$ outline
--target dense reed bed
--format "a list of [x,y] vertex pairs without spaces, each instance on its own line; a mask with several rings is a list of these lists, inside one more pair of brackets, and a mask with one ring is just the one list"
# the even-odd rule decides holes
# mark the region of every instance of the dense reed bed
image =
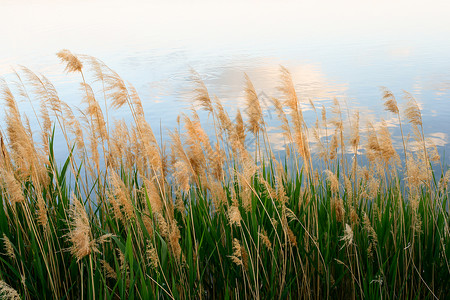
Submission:
[[[0,298],[117,299],[187,299],[302,298],[315,299],[446,298],[450,293],[450,251],[448,189],[449,173],[442,164],[436,148],[424,136],[420,109],[412,96],[407,93],[402,107],[391,92],[383,88],[380,102],[396,121],[402,135],[400,150],[394,147],[386,122],[367,123],[360,121],[359,112],[343,109],[337,100],[329,107],[315,107],[314,102],[297,96],[290,73],[282,67],[280,71],[280,98],[272,100],[284,140],[283,151],[273,151],[258,95],[250,79],[245,77],[246,110],[230,117],[219,99],[210,95],[199,75],[194,73],[195,95],[192,102],[208,120],[201,120],[195,109],[179,117],[177,126],[159,143],[144,116],[142,103],[135,89],[98,59],[64,50],[58,53],[68,72],[79,74],[83,97],[81,110],[67,105],[47,78],[21,67],[14,82],[1,81],[1,96],[6,112],[0,133],[1,206],[0,211],[1,250],[0,261]],[[27,100],[40,129],[33,131],[27,117],[20,114],[17,102]],[[55,159],[55,138],[66,140],[67,158],[64,162]],[[126,107],[133,122],[114,120],[110,111]],[[303,116],[305,104],[317,115],[315,124],[307,124]],[[214,124],[205,130],[204,121]],[[433,169],[442,171],[437,178]]]

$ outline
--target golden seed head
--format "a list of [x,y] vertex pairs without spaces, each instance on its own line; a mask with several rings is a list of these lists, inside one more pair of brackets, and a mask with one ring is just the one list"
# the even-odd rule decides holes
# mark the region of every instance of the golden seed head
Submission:
[[405,97],[408,101],[406,106],[405,115],[409,122],[414,125],[417,126],[422,126],[422,117],[420,109],[416,101],[410,93],[405,92]]
[[4,243],[5,253],[10,259],[14,260],[16,256],[15,255],[14,249],[13,245],[9,239],[4,233],[2,238]]
[[348,246],[347,247],[353,244],[353,231],[350,225],[345,223],[344,236],[342,236],[340,240],[344,242],[344,246]]
[[329,170],[325,170],[326,176],[327,174],[327,179],[330,185],[330,188],[333,193],[338,193],[339,191],[339,181],[337,177],[333,172]]
[[155,269],[157,268],[159,264],[159,260],[157,251],[155,247],[149,242],[147,245],[146,251],[146,255],[149,266],[150,266]]
[[384,104],[386,110],[391,112],[395,114],[399,114],[399,110],[398,107],[397,102],[392,92],[386,88],[385,87],[381,87],[382,94],[382,99],[385,101]]
[[255,136],[260,130],[263,122],[262,109],[255,89],[249,77],[245,73],[246,86],[245,90],[247,107],[246,110],[249,118],[248,123],[249,123],[248,128]]
[[94,252],[98,251],[96,247],[96,242],[92,239],[89,219],[85,209],[82,203],[77,198],[73,193],[72,195],[72,201],[73,203],[69,211],[70,223],[71,228],[68,234],[66,235],[68,239],[72,246],[69,249],[72,255],[79,261],[84,257]]
[[63,49],[57,53],[57,55],[61,60],[61,61],[66,63],[66,69],[65,69],[68,73],[73,72],[81,72],[83,67],[83,65],[76,55],[72,54],[69,50],[65,49]]
[[1,280],[0,281],[0,297],[1,299],[16,300],[20,300],[21,298],[17,291],[6,283],[5,281]]
[[233,263],[234,263],[239,266],[244,266],[243,258],[245,250],[241,244],[240,243],[238,239],[234,238],[233,241],[233,255],[229,256]]
[[228,208],[228,217],[230,225],[235,225],[239,227],[241,226],[242,217],[241,216],[237,203],[232,205]]
[[340,197],[334,197],[331,201],[332,207],[334,210],[335,215],[338,222],[344,222],[345,212],[343,201]]
[[109,263],[104,260],[100,260],[101,263],[107,278],[116,279],[117,279],[117,275],[115,271],[110,265]]
[[272,250],[272,244],[267,234],[266,230],[263,229],[259,234],[258,234],[261,240],[267,249],[270,251]]
[[1,172],[0,172],[2,176],[12,204],[19,203],[23,203],[25,200],[25,198],[21,184],[15,177],[13,173],[6,170],[1,170]]
[[195,101],[205,110],[211,113],[213,112],[213,108],[211,99],[208,91],[206,86],[200,76],[196,71],[192,69],[191,72],[193,81],[196,86],[194,90],[195,95],[194,100]]
[[296,247],[297,245],[297,238],[294,233],[291,229],[291,228],[288,227],[287,229],[287,233],[288,241],[289,242],[291,246]]

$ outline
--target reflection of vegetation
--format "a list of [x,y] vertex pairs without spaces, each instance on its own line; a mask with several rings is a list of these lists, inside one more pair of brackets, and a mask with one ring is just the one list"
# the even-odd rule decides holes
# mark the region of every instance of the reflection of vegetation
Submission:
[[[440,160],[436,150],[425,143],[420,111],[410,95],[405,115],[415,134],[415,152],[407,137],[402,138],[404,158],[400,159],[393,145],[386,125],[376,126],[369,124],[362,138],[358,113],[344,121],[338,101],[333,105],[331,119],[323,106],[314,126],[307,127],[289,72],[283,68],[281,90],[285,99],[273,99],[286,143],[284,161],[278,160],[272,152],[257,94],[250,80],[246,78],[247,109],[245,118],[239,113],[232,122],[218,99],[211,100],[206,87],[196,74],[196,100],[214,122],[215,137],[211,140],[201,126],[197,112],[178,120],[184,127],[171,133],[170,151],[157,142],[145,118],[141,102],[134,88],[123,81],[116,73],[94,58],[74,55],[66,50],[58,54],[67,65],[67,71],[81,73],[85,108],[77,118],[69,106],[61,100],[52,84],[45,78],[23,68],[17,91],[34,105],[33,98],[38,97],[40,111],[35,114],[41,127],[42,145],[36,143],[27,119],[20,116],[15,97],[7,84],[2,82],[2,97],[6,104],[6,132],[1,133],[1,209],[2,255],[0,259],[0,295],[9,297],[40,298],[177,298],[372,298],[442,298],[450,293],[450,249],[448,195],[449,172],[436,179],[430,166]],[[59,128],[71,154],[62,166],[57,166],[53,153],[54,131]],[[106,105],[109,101],[111,110],[127,105],[135,124],[109,120]],[[382,93],[387,109],[402,121],[396,100],[387,89]],[[85,80],[83,64],[91,68],[101,91],[97,94]],[[244,145],[249,136],[255,137],[256,147],[250,151]],[[316,153],[319,163],[312,162],[312,153]],[[105,98],[105,105],[100,105],[96,98]],[[345,124],[350,124],[348,137]]]

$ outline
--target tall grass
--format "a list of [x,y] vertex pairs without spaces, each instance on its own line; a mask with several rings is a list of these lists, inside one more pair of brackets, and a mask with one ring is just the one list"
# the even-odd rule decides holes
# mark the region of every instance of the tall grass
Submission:
[[[213,134],[207,134],[195,109],[179,117],[179,126],[169,134],[169,144],[158,142],[144,115],[142,103],[135,89],[98,59],[64,50],[58,53],[68,72],[79,73],[84,109],[77,111],[59,98],[56,89],[48,79],[25,68],[17,72],[17,82],[1,82],[2,98],[6,111],[0,138],[1,205],[0,210],[1,253],[0,258],[0,296],[6,298],[172,299],[289,298],[323,299],[444,298],[450,294],[450,254],[448,184],[450,173],[445,171],[435,147],[424,136],[420,109],[412,96],[406,93],[406,109],[400,109],[393,94],[385,88],[381,97],[388,111],[397,119],[402,135],[402,150],[398,153],[385,122],[361,124],[358,112],[344,113],[337,99],[331,108],[311,106],[317,117],[315,124],[308,124],[303,117],[305,102],[298,97],[289,70],[281,68],[280,89],[283,98],[272,100],[285,142],[281,153],[273,151],[258,95],[249,77],[245,77],[246,110],[231,118],[218,98],[211,96],[198,74],[194,74],[195,91],[194,104],[207,112]],[[22,116],[17,105],[19,99],[28,100],[42,136],[37,139],[26,116]],[[134,122],[114,121],[108,112],[127,107]],[[56,136],[67,144],[67,159],[61,162],[55,159]],[[444,171],[437,179],[433,167]],[[412,129],[412,135],[404,136],[403,131]]]

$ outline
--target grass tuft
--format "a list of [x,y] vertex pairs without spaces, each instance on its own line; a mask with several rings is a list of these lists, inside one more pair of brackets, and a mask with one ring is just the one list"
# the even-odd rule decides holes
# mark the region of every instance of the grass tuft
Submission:
[[[245,75],[246,109],[232,120],[218,98],[210,95],[199,74],[193,71],[194,91],[193,103],[205,110],[214,127],[205,129],[195,108],[178,119],[178,126],[164,143],[157,141],[145,117],[141,99],[134,88],[98,59],[63,50],[57,54],[68,71],[80,75],[83,108],[77,110],[64,102],[48,79],[25,68],[17,72],[17,86],[2,80],[0,97],[5,104],[5,128],[0,130],[0,245],[0,297],[9,299],[56,298],[148,299],[283,298],[333,299],[428,298],[445,299],[450,293],[449,170],[442,166],[437,148],[424,137],[421,110],[411,94],[405,93],[406,109],[402,110],[392,92],[382,87],[381,101],[398,124],[403,146],[399,153],[386,122],[365,122],[358,111],[349,112],[344,119],[342,104],[335,98],[331,107],[322,106],[318,112],[313,101],[298,98],[293,79],[287,69],[281,68],[280,100],[272,98],[284,143],[273,145],[263,116],[266,106],[262,106],[250,78]],[[19,112],[18,98],[29,100],[39,126],[40,140],[35,139],[27,118]],[[63,139],[68,155],[64,163],[55,160],[55,143]],[[114,120],[109,113],[126,106],[132,121]],[[309,104],[316,115],[316,124],[308,124],[304,109]],[[403,135],[405,129],[413,135]]]

